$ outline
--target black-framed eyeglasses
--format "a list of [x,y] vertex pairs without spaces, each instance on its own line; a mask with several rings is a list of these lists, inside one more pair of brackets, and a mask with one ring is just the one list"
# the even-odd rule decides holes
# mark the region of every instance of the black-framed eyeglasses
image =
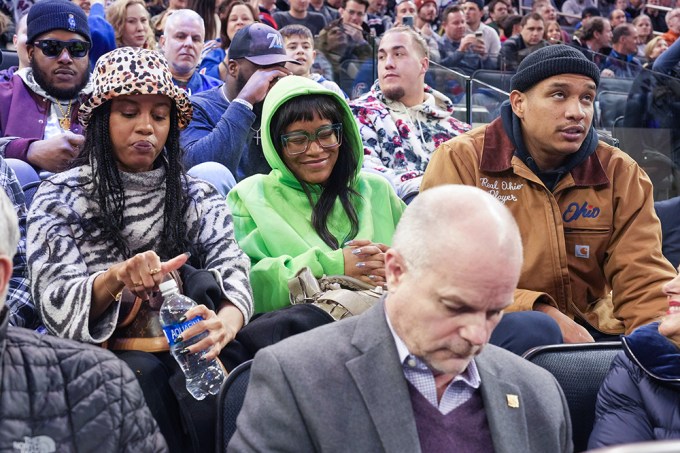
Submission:
[[62,52],[65,47],[72,58],[81,58],[86,57],[91,46],[90,43],[86,41],[76,40],[63,41],[54,39],[47,39],[43,40],[34,41],[34,45],[39,48],[45,56],[54,58],[59,56]]
[[304,153],[308,150],[309,146],[312,141],[316,141],[322,148],[330,148],[341,145],[342,141],[342,123],[336,123],[334,124],[326,125],[319,128],[312,134],[302,131],[298,131],[282,135],[281,140],[284,150],[288,155],[292,156]]

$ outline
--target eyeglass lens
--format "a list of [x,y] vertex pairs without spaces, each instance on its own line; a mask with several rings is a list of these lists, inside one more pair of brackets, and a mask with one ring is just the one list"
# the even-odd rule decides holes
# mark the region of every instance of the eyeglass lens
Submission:
[[73,59],[74,58],[81,58],[86,56],[90,47],[88,42],[78,40],[64,41],[50,39],[48,40],[44,40],[36,41],[34,44],[40,48],[45,56],[50,57],[56,57],[60,55],[65,47]]
[[340,144],[342,124],[338,123],[330,125],[323,126],[316,130],[314,134],[309,134],[305,132],[297,132],[283,136],[284,145],[288,154],[301,154],[307,150],[311,142],[316,140],[322,148],[328,148]]

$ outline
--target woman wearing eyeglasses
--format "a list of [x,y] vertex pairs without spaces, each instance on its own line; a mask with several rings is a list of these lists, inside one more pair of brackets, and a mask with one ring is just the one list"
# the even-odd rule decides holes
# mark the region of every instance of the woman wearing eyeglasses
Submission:
[[[177,405],[189,397],[181,382],[171,389],[169,378],[182,376],[177,364],[169,352],[158,321],[161,298],[157,297],[158,284],[188,261],[196,268],[205,269],[199,283],[184,270],[182,276],[185,293],[191,284],[214,290],[210,303],[197,305],[185,313],[186,319],[203,318],[182,333],[183,354],[203,352],[205,360],[215,359],[252,315],[252,299],[248,279],[248,259],[235,242],[230,214],[224,200],[211,185],[184,175],[178,134],[191,120],[192,108],[186,93],[174,85],[166,59],[155,51],[122,47],[102,56],[93,72],[93,96],[80,108],[80,121],[87,126],[86,140],[74,168],[48,178],[38,189],[29,212],[27,253],[33,299],[50,334],[94,344],[106,343],[136,373],[148,404],[172,452],[191,451],[180,420],[187,411]],[[204,412],[212,417],[214,407],[203,406]],[[206,337],[193,344],[196,336],[206,333]],[[125,303],[131,293],[133,305]],[[210,442],[215,436],[203,436]]]
[[380,176],[362,173],[363,147],[357,125],[345,100],[337,94],[306,78],[288,75],[277,82],[265,98],[262,122],[263,151],[272,171],[266,175],[257,175],[244,179],[229,192],[227,200],[232,210],[236,239],[251,259],[251,278],[256,312],[270,311],[289,305],[287,281],[304,266],[310,267],[315,276],[344,274],[377,285],[385,284],[384,253],[390,243],[396,225],[405,207],[386,180]]

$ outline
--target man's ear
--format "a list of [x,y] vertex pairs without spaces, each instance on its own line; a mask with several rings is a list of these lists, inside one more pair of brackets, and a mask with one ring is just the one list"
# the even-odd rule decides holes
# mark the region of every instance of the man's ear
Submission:
[[397,288],[403,279],[408,270],[405,261],[400,253],[393,248],[389,248],[385,254],[385,270],[387,287],[392,290]]
[[159,45],[160,47],[163,52],[165,51],[164,46],[166,41],[165,36],[166,35],[161,35],[160,39],[159,40]]
[[429,67],[429,63],[430,61],[428,57],[423,57],[420,62],[421,66],[421,74],[424,74],[428,71]]
[[234,60],[229,60],[227,64],[227,72],[229,76],[235,79],[237,77],[239,70],[239,64]]
[[4,256],[0,256],[0,308],[2,307],[3,303],[2,297],[7,294],[8,284],[9,280],[11,276],[13,267],[12,261],[9,257],[2,255]]
[[510,94],[510,104],[514,113],[520,118],[524,118],[523,117],[526,107],[526,95],[520,91],[514,90]]
[[27,54],[29,62],[32,62],[33,60],[33,55],[35,51],[35,49],[33,45],[28,45],[27,48]]

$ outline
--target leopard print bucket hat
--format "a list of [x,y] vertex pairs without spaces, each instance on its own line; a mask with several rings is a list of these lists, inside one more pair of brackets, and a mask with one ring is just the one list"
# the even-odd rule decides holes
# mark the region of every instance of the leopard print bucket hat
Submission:
[[92,75],[92,96],[79,108],[79,119],[81,124],[86,127],[95,108],[116,97],[129,95],[160,94],[167,96],[175,102],[178,113],[179,128],[183,129],[191,122],[192,112],[192,105],[185,91],[174,85],[167,61],[164,56],[157,52],[140,48],[122,47],[102,55],[97,62]]

